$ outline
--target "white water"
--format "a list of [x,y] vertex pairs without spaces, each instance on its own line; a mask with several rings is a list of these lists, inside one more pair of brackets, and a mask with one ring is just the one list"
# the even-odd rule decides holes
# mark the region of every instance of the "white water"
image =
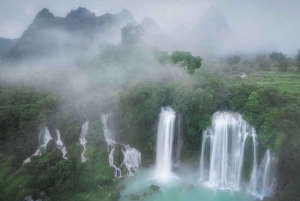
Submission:
[[[259,198],[271,195],[274,188],[275,175],[271,173],[275,166],[274,157],[272,159],[270,151],[268,151],[259,168],[257,166],[257,143],[255,129],[242,119],[240,114],[232,112],[216,112],[213,116],[211,127],[203,132],[200,165],[200,181],[204,181],[205,184],[210,187],[222,189],[229,189],[238,190],[242,188],[248,188],[250,193]],[[253,156],[251,180],[242,182],[243,164],[245,156],[250,156]],[[245,143],[248,136],[252,138],[253,152],[245,154]]]
[[171,179],[173,177],[172,168],[172,150],[173,146],[174,128],[175,119],[176,115],[174,110],[170,107],[163,107],[160,114],[159,119],[157,135],[156,159],[156,169],[155,174],[157,178],[163,181],[167,181]]
[[104,135],[107,143],[110,144],[114,144],[116,143],[115,136],[113,128],[112,112],[111,114],[111,112],[107,114],[101,114],[101,120],[102,122]]
[[86,136],[88,132],[89,126],[89,121],[87,121],[82,125],[81,130],[81,131],[79,139],[80,143],[83,147],[83,152],[82,150],[81,159],[82,163],[86,161],[88,159],[84,156],[86,149],[86,145],[87,143]]
[[124,155],[124,159],[122,164],[124,164],[128,172],[129,177],[130,176],[133,176],[132,169],[136,170],[139,166],[141,162],[141,154],[137,149],[133,148],[132,148],[128,145],[125,146],[125,152],[122,148],[122,151]]
[[[31,156],[37,155],[35,156],[40,156],[44,152],[46,147],[48,143],[52,138],[49,130],[48,127],[44,127],[40,129],[38,140],[39,140],[38,144],[38,148],[34,154]],[[31,160],[29,156],[28,158],[24,160],[23,164],[26,163],[30,162]]]
[[250,193],[254,194],[257,198],[263,199],[263,197],[268,197],[272,196],[274,191],[276,187],[276,175],[274,167],[275,167],[275,158],[269,149],[268,149],[265,154],[259,167],[258,167],[258,171],[252,172],[250,184]]
[[66,159],[68,158],[66,156],[67,152],[66,147],[64,145],[63,141],[61,139],[61,135],[59,130],[57,129],[56,128],[57,139],[56,143],[58,147],[61,151],[63,155],[63,158]]
[[178,114],[176,116],[176,129],[175,131],[176,135],[174,139],[174,149],[173,147],[174,153],[174,166],[179,167],[180,167],[181,154],[183,147],[183,136],[182,119],[182,115]]
[[[106,114],[101,114],[101,118],[103,129],[105,139],[107,143],[107,147],[109,164],[113,169],[114,167],[114,176],[117,177],[122,177],[122,172],[120,167],[124,164],[126,168],[129,176],[133,176],[132,169],[137,169],[141,162],[141,153],[136,149],[127,145],[121,144],[116,142],[114,129],[113,118],[111,111],[110,113]],[[124,157],[123,162],[123,163],[118,166],[116,165],[114,161],[114,157],[115,149],[118,145],[123,147],[122,152]]]

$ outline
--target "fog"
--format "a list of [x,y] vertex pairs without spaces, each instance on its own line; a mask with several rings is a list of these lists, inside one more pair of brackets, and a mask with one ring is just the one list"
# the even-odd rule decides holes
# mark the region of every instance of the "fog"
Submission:
[[184,0],[174,1],[168,0],[158,1],[160,0],[147,1],[143,0],[139,1],[133,0],[116,0],[104,1],[92,0],[87,2],[79,0],[49,1],[40,1],[36,0],[20,1],[15,0],[9,1],[1,0],[0,15],[0,37],[15,38],[20,37],[22,33],[31,22],[38,11],[45,7],[49,9],[55,16],[60,16],[64,17],[70,10],[79,8],[79,6],[86,7],[97,15],[101,15],[105,13],[117,13],[125,8],[131,11],[135,19],[139,22],[145,17],[152,17],[161,27],[161,28],[170,34],[182,23],[197,20],[202,17],[209,8],[213,5],[218,6],[225,16],[228,24],[233,33],[238,37],[240,49],[253,51],[264,50],[275,50],[282,51],[292,56],[300,46],[300,25],[298,21],[300,18],[300,11],[299,13],[300,2],[296,0],[283,1],[277,0],[271,0],[261,1],[257,0],[251,1],[230,0],[225,2],[220,0],[208,1]]

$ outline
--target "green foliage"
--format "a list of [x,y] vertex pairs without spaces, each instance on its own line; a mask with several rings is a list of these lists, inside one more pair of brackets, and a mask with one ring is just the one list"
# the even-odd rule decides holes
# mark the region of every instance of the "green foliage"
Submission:
[[121,29],[122,39],[121,39],[123,44],[127,46],[134,45],[136,45],[140,43],[141,42],[141,38],[144,34],[145,31],[143,27],[140,25],[127,24],[124,28]]
[[233,55],[226,58],[226,63],[229,65],[235,65],[239,64],[241,60],[241,56],[239,55]]
[[167,52],[163,51],[162,51],[158,57],[158,61],[162,64],[164,65],[167,64],[171,64],[179,66],[185,68],[189,74],[194,74],[196,69],[199,69],[201,66],[202,58],[199,56],[193,56],[190,52],[184,51],[186,52],[179,51],[175,51],[169,56]]
[[259,68],[260,69],[265,71],[269,71],[270,69],[270,61],[267,55],[262,54],[258,54],[256,57],[256,60],[255,60]]
[[300,71],[300,49],[299,49],[297,54],[295,58],[295,61],[298,68],[299,73]]
[[199,69],[201,65],[202,59],[200,56],[194,56],[189,52],[174,51],[170,57],[171,61],[175,64],[183,67],[187,67],[187,70],[189,74],[194,74],[195,70],[195,69]]
[[284,54],[281,52],[273,52],[269,54],[269,57],[273,60],[278,62],[282,62],[286,60],[286,54]]

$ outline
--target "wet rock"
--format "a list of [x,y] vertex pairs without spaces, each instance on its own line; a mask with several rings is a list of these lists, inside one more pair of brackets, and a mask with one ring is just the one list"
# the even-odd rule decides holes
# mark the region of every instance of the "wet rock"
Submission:
[[131,194],[130,197],[131,200],[139,200],[140,198],[140,196],[139,195]]
[[181,169],[178,167],[174,166],[172,169],[172,171],[176,174],[180,174],[181,173]]
[[151,190],[155,191],[159,191],[160,189],[160,187],[156,185],[152,184],[151,184],[149,188]]

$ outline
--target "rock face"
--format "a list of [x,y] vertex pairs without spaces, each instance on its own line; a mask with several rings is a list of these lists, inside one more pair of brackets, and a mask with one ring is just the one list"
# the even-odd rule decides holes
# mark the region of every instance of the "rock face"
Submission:
[[159,191],[160,189],[160,187],[156,185],[152,184],[151,184],[149,188],[151,190],[155,191]]
[[212,6],[203,17],[193,22],[185,24],[180,25],[176,30],[174,34],[177,40],[185,38],[185,42],[184,44],[187,49],[193,52],[202,56],[206,54],[217,54],[221,52],[225,49],[231,48],[230,46],[234,45],[236,40],[237,40],[230,28],[227,22],[226,18],[220,9],[216,6]]
[[12,48],[15,43],[16,43],[17,39],[12,39],[2,38],[1,36],[0,41],[0,57],[4,55]]
[[21,37],[17,42],[4,57],[4,59],[9,60],[9,59],[14,60],[27,58],[47,56],[63,52],[70,52],[70,50],[85,50],[90,44],[94,44],[95,40],[100,38],[109,40],[115,39],[115,37],[120,37],[120,29],[128,23],[136,23],[129,10],[123,10],[118,14],[106,14],[99,16],[97,16],[86,8],[80,7],[76,10],[73,10],[66,15],[66,17],[55,17],[48,9],[44,8],[38,13],[30,26],[26,29]]
[[168,48],[172,42],[170,39],[170,37],[167,32],[166,32],[151,18],[147,17],[142,20],[141,24],[145,30],[146,32],[144,39],[146,42],[150,43],[150,44],[165,50],[168,50]]
[[140,200],[140,196],[139,195],[131,194],[130,197],[131,200]]

